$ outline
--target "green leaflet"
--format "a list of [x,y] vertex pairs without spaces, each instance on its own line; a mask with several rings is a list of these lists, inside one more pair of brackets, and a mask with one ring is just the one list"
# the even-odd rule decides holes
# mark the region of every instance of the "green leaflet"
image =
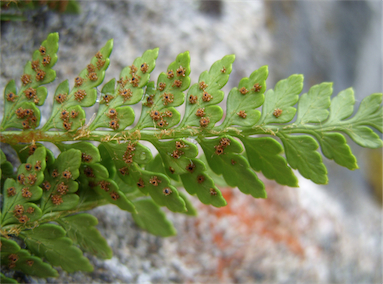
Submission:
[[379,136],[371,129],[368,127],[362,126],[358,126],[360,127],[354,127],[351,129],[346,129],[343,131],[351,137],[354,141],[356,143],[363,147],[372,148],[379,148],[383,146],[383,143]]
[[107,169],[109,173],[109,177],[113,178],[116,175],[117,171],[114,162],[112,158],[109,154],[107,150],[103,144],[99,144],[98,149],[99,152],[101,157],[101,164]]
[[276,134],[280,138],[284,145],[286,156],[287,161],[293,169],[297,169],[301,173],[304,178],[310,179],[314,182],[318,184],[327,184],[328,180],[327,175],[327,171],[322,161],[321,155],[316,151],[318,147],[317,143],[314,139],[309,136],[304,135],[298,136],[285,135],[280,133]]
[[186,208],[184,200],[180,197],[177,189],[173,186],[171,184],[169,179],[166,175],[154,172],[147,171],[140,168],[134,163],[130,168],[130,174],[135,182],[135,184],[141,192],[145,194],[149,194],[156,203],[161,206],[166,206],[170,210],[174,212],[186,212]]
[[27,163],[21,164],[17,172],[17,176],[16,180],[8,178],[4,184],[4,193],[3,197],[4,199],[1,220],[1,225],[4,226],[8,224],[26,224],[39,219],[42,214],[41,209],[36,204],[31,202],[41,199],[42,190],[38,185],[42,182],[44,177],[43,173],[46,165],[45,160],[46,152],[45,148],[39,148],[27,159]]
[[52,68],[57,61],[58,41],[59,38],[58,33],[51,33],[41,45],[40,48],[33,53],[32,61],[27,62],[24,69],[24,73],[21,77],[21,83],[22,85],[19,91],[17,92],[15,81],[13,80],[8,83],[4,91],[4,115],[0,129],[1,131],[11,127],[22,129],[36,128],[40,122],[40,112],[36,105],[43,105],[47,94],[46,88],[40,86],[51,82],[56,78],[56,73]]
[[178,175],[188,172],[188,166],[192,160],[189,159],[196,157],[198,153],[198,149],[196,145],[184,139],[179,140],[175,140],[159,141],[153,140],[152,143],[156,148],[158,150],[165,168],[165,171],[168,176],[178,181]]
[[155,88],[153,82],[149,83],[143,100],[141,116],[136,126],[137,129],[141,129],[149,127],[153,127],[162,129],[171,127],[179,123],[180,119],[180,113],[174,108],[184,103],[184,95],[183,91],[189,87],[190,83],[190,58],[189,52],[185,52],[178,55],[175,61],[169,65],[166,73],[162,72],[159,76],[157,82],[157,88]]
[[50,149],[43,147],[45,146],[39,143],[34,143],[30,144],[18,144],[12,145],[12,147],[16,152],[21,163],[26,163],[28,157],[32,155],[36,149],[41,148],[45,148],[46,154],[46,159],[48,159],[48,161],[46,161],[46,166],[49,167],[52,156],[54,158],[53,154]]
[[83,256],[81,250],[73,245],[71,239],[65,236],[66,233],[64,229],[54,224],[44,224],[31,230],[23,231],[21,235],[30,251],[36,255],[43,257],[54,266],[59,266],[67,272],[84,271],[89,272],[94,270],[88,259]]
[[115,78],[105,84],[101,91],[103,100],[102,98],[98,112],[89,129],[93,130],[99,127],[108,127],[117,130],[125,129],[128,126],[134,122],[134,112],[132,108],[127,106],[122,106],[125,104],[136,104],[141,100],[144,93],[143,89],[148,83],[150,76],[150,72],[152,72],[155,66],[155,61],[158,55],[158,48],[152,50],[148,50],[140,57],[136,58],[132,65],[124,68],[121,73],[116,90],[115,85]]
[[286,160],[280,155],[283,151],[282,146],[274,139],[267,137],[254,138],[248,137],[247,138],[241,137],[241,141],[242,141],[246,149],[247,157],[252,168],[256,171],[262,171],[266,178],[273,179],[280,184],[289,186],[294,187],[298,187],[298,181],[296,177],[291,169],[287,164]]
[[[51,277],[57,277],[58,273],[52,266],[44,262],[41,258],[36,256],[32,256],[27,250],[22,249],[15,253],[2,252],[1,257],[1,261],[2,265],[5,265],[15,270],[21,271],[26,274],[33,276],[44,278]],[[17,259],[17,261],[13,261],[11,260]]]
[[185,193],[181,192],[179,192],[179,194],[184,201],[185,203],[186,208],[186,212],[181,212],[183,213],[190,216],[197,216],[198,214],[197,210],[193,205],[191,201],[189,199]]
[[322,125],[325,127],[335,127],[336,130],[345,132],[348,135],[358,144],[363,147],[374,148],[378,148],[383,146],[383,143],[379,136],[370,128],[364,125],[371,126],[381,131],[383,122],[382,123],[383,116],[380,104],[382,100],[382,94],[373,94],[363,100],[357,114],[352,118],[346,121],[345,119],[351,116],[354,110],[354,104],[355,102],[353,89],[350,88],[340,92],[331,102],[329,119]]
[[61,153],[54,162],[53,165],[46,169],[44,174],[45,176],[42,186],[44,190],[40,203],[42,209],[44,214],[54,211],[61,211],[73,209],[79,203],[79,197],[75,193],[78,189],[78,184],[75,180],[79,177],[79,168],[81,164],[81,151],[76,149],[70,149]]
[[0,236],[1,246],[1,252],[4,253],[16,253],[21,249],[20,247],[15,241],[1,237]]
[[111,156],[115,157],[114,161],[119,177],[126,183],[131,186],[133,185],[146,195],[149,194],[158,205],[167,207],[174,212],[182,212],[186,211],[185,204],[182,198],[180,197],[176,188],[170,184],[170,180],[166,175],[148,171],[141,169],[137,164],[146,164],[152,159],[152,155],[149,149],[141,144],[131,143],[123,143],[119,144],[115,143],[103,143],[103,145]]
[[351,170],[358,169],[357,161],[355,157],[352,153],[350,148],[347,144],[347,142],[343,135],[336,133],[323,133],[322,136],[318,135],[315,135],[321,146],[322,151],[325,157],[329,159],[333,159],[336,163],[342,166],[346,167]]
[[[44,278],[49,277],[57,277],[58,275],[57,270],[53,269],[51,265],[43,262],[42,259],[36,256],[32,256],[27,250],[21,248],[15,241],[1,237],[1,264],[11,269],[17,270],[30,275]],[[9,278],[4,282],[3,281],[0,283],[9,283],[6,281],[11,281],[10,283],[18,283],[16,282],[12,282]]]
[[299,98],[298,107],[298,115],[295,123],[299,124],[312,123],[318,123],[323,121],[327,118],[329,113],[327,109],[330,105],[330,99],[332,92],[332,83],[321,83],[323,84],[316,85],[310,88],[309,92],[304,94]]
[[134,220],[139,227],[146,230],[152,234],[159,236],[164,237],[172,236],[176,234],[176,231],[174,227],[171,222],[167,219],[165,214],[160,208],[153,200],[149,199],[141,199],[133,202],[137,210],[137,214],[131,214]]
[[375,128],[381,132],[383,132],[383,110],[381,105],[382,101],[382,93],[375,93],[370,95],[363,99],[355,116],[348,121],[348,123],[363,124],[370,126]]
[[92,59],[87,68],[81,71],[74,81],[74,87],[69,91],[69,84],[67,80],[61,83],[57,88],[54,97],[52,113],[50,117],[42,129],[46,131],[52,128],[62,129],[68,131],[74,131],[85,123],[85,113],[81,107],[87,107],[91,106],[96,102],[97,94],[95,87],[99,86],[103,82],[105,75],[105,71],[109,65],[110,60],[109,59],[113,46],[113,40],[109,40],[106,44]]
[[81,162],[84,163],[95,163],[100,162],[101,159],[100,154],[97,147],[92,144],[93,143],[87,142],[76,142],[78,143],[68,144],[60,143],[55,145],[60,149],[61,152],[71,149],[76,149],[81,151]]
[[[145,165],[145,170],[161,173],[166,175],[167,174],[165,168],[160,154],[157,154],[149,163]],[[176,180],[178,176],[177,174],[175,178],[171,176],[172,179]]]
[[191,195],[196,195],[203,204],[210,204],[216,207],[226,206],[226,201],[223,197],[221,191],[215,186],[214,182],[206,172],[206,167],[204,163],[198,159],[191,159],[190,164],[189,171],[186,173],[181,175],[181,179],[185,189]]
[[238,187],[243,193],[251,195],[256,198],[266,198],[265,186],[257,177],[253,171],[251,170],[247,160],[243,156],[239,155],[243,150],[241,144],[232,137],[227,135],[224,135],[219,138],[211,139],[199,139],[198,141],[205,153],[205,155],[211,169],[217,174],[222,174],[228,185],[232,187]]
[[330,114],[328,120],[324,123],[325,126],[334,124],[339,122],[342,120],[347,118],[352,115],[354,108],[355,99],[354,96],[354,92],[352,88],[349,88],[343,91],[342,91],[336,96],[332,99],[330,107]]
[[226,117],[223,126],[227,127],[231,125],[252,126],[259,120],[261,113],[255,109],[263,104],[264,100],[264,93],[266,89],[266,80],[268,76],[268,66],[264,66],[259,69],[254,71],[249,78],[243,78],[239,83],[237,88],[233,88],[228,95]]
[[5,180],[5,179],[13,176],[13,168],[12,164],[8,161],[7,162],[6,157],[3,151],[0,148],[0,171],[1,185],[3,188],[3,180]]
[[135,182],[130,174],[130,169],[133,164],[146,164],[152,160],[152,155],[150,150],[145,146],[139,143],[128,142],[126,143],[119,143],[111,142],[109,143],[104,143],[100,144],[99,148],[101,153],[103,153],[103,161],[109,166],[114,165],[111,169],[113,173],[118,172],[117,173],[122,180],[129,185],[133,185]]
[[[265,100],[262,109],[262,114],[260,119],[257,123],[257,125],[262,125],[270,123],[283,123],[291,121],[295,117],[296,109],[292,106],[297,103],[298,99],[298,95],[301,91],[303,87],[303,75],[291,75],[289,78],[279,81],[275,87],[275,90],[270,90],[265,93]],[[283,111],[277,118],[274,113],[274,112],[279,109]]]
[[[226,55],[222,59],[215,62],[210,69],[209,72],[205,71],[201,73],[198,82],[192,85],[188,92],[187,96],[185,114],[183,120],[180,125],[180,127],[190,126],[205,127],[212,127],[222,118],[223,112],[221,108],[215,105],[222,101],[224,97],[224,93],[220,90],[227,84],[232,69],[232,65],[235,59],[235,55]],[[202,121],[206,121],[207,125],[201,125]]]
[[59,219],[59,223],[63,226],[66,231],[69,238],[73,240],[74,243],[79,245],[81,249],[85,251],[103,259],[110,259],[112,256],[112,250],[108,245],[106,241],[95,227],[98,223],[98,219],[89,214],[78,214],[75,215]]
[[125,210],[131,212],[136,212],[133,204],[127,198],[123,192],[119,190],[119,186],[116,183],[116,182],[110,179],[105,179],[101,180],[99,179],[95,179],[98,180],[97,185],[92,187],[94,188],[93,189],[110,203],[117,205],[120,209]]

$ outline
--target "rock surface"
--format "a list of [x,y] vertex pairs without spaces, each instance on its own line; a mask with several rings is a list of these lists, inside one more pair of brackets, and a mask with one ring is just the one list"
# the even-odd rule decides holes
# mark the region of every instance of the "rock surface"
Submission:
[[[94,54],[108,39],[114,38],[114,49],[105,81],[118,77],[121,69],[129,64],[146,49],[160,47],[160,52],[153,79],[181,52],[189,49],[191,56],[192,82],[196,82],[200,73],[226,54],[236,54],[232,77],[224,89],[226,93],[244,77],[263,64],[269,64],[270,76],[267,86],[272,87],[276,81],[295,73],[305,73],[305,91],[310,86],[327,80],[334,81],[334,93],[354,84],[359,101],[371,92],[381,92],[382,65],[380,36],[382,4],[377,2],[301,2],[161,1],[137,1],[80,2],[83,12],[79,15],[59,15],[43,9],[29,12],[27,21],[3,23],[1,27],[1,87],[10,79],[21,77],[24,64],[48,33],[58,31],[60,35],[59,60],[56,67],[58,77],[48,90],[51,97],[46,100],[51,103],[55,88],[62,80],[73,78],[83,69]],[[267,181],[268,200],[256,200],[233,189],[222,189],[229,206],[219,209],[204,206],[192,199],[200,214],[197,218],[167,212],[178,232],[178,236],[164,239],[153,236],[139,229],[134,223],[130,215],[113,206],[99,208],[91,211],[99,220],[98,228],[113,249],[114,258],[104,261],[90,257],[96,269],[93,273],[72,273],[60,272],[60,278],[44,280],[16,275],[20,281],[36,283],[181,283],[255,283],[381,283],[381,209],[369,193],[369,188],[361,175],[330,165],[330,186],[318,186],[304,179],[300,179],[300,188],[286,188]],[[50,111],[48,103],[43,110],[43,123]]]

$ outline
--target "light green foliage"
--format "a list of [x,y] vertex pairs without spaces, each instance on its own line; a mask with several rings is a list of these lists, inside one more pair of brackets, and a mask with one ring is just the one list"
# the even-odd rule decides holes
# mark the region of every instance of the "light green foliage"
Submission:
[[[22,21],[26,20],[25,14],[29,11],[35,9],[41,8],[43,6],[47,6],[50,10],[61,13],[65,13],[80,14],[80,7],[76,0],[56,0],[36,1],[14,0],[1,0],[1,8],[0,21]],[[20,14],[21,11],[24,14]]]
[[[267,198],[265,185],[255,172],[261,172],[264,177],[283,185],[298,187],[298,179],[292,169],[297,169],[302,176],[318,184],[328,183],[327,170],[322,160],[322,155],[351,170],[358,169],[356,157],[352,153],[344,134],[362,147],[379,148],[383,143],[378,133],[383,131],[382,93],[374,93],[363,100],[354,116],[354,93],[350,87],[332,98],[332,83],[324,83],[311,87],[307,93],[300,95],[303,87],[303,76],[296,74],[278,82],[274,89],[266,89],[268,69],[265,65],[244,78],[228,94],[225,114],[219,104],[225,97],[222,88],[228,82],[235,56],[228,55],[215,62],[209,70],[202,73],[197,83],[191,85],[189,52],[181,53],[159,76],[156,82],[150,80],[150,75],[156,65],[159,49],[148,50],[121,71],[119,78],[110,80],[101,87],[114,43],[111,39],[95,55],[75,79],[57,83],[51,115],[41,128],[39,106],[43,106],[48,91],[42,85],[53,81],[55,77],[54,65],[57,60],[58,34],[51,34],[34,54],[32,61],[27,63],[19,90],[15,81],[10,81],[4,89],[4,113],[0,131],[1,142],[9,144],[16,150],[22,163],[15,174],[4,153],[0,151],[2,198],[0,222],[2,238],[1,265],[39,277],[56,277],[58,272],[51,266],[59,266],[68,271],[91,271],[92,267],[81,251],[87,252],[104,259],[111,258],[112,252],[106,241],[96,229],[97,218],[80,212],[110,203],[131,213],[138,226],[157,236],[172,236],[177,232],[161,207],[193,216],[198,213],[182,187],[192,196],[196,196],[203,204],[219,207],[225,206],[226,202],[218,186],[236,187],[242,192],[256,198]],[[97,113],[86,122],[85,108],[95,104],[98,96],[96,86],[101,90]],[[49,142],[57,146],[60,152],[57,157],[41,142]],[[141,102],[142,109],[136,124],[132,126],[136,115],[132,106]],[[24,250],[11,238],[20,238],[26,246]],[[13,279],[0,275],[3,283],[13,283]],[[153,156],[150,147],[154,147],[159,153]],[[185,111],[177,108],[185,104]]]
[[[2,265],[9,265],[14,266],[14,268],[28,274],[39,277],[57,277],[58,275],[57,271],[50,265],[42,261],[41,258],[31,255],[29,251],[20,248],[20,247],[15,241],[7,239],[1,237],[2,248],[1,252],[1,261]],[[2,281],[2,283],[8,283],[3,281]],[[15,281],[11,283],[16,283]]]
[[43,224],[38,227],[30,230],[26,230],[22,232],[21,236],[32,253],[38,256],[43,257],[54,266],[60,266],[67,272],[82,271],[86,271],[90,272],[94,269],[87,258],[83,256],[81,250],[75,246],[73,244],[71,239],[65,236],[67,233],[62,227],[52,224]]
[[58,221],[63,227],[67,232],[69,238],[75,243],[79,245],[81,249],[98,257],[105,259],[110,259],[112,256],[112,250],[108,245],[106,241],[95,227],[98,223],[98,219],[93,216],[88,214],[78,214],[58,219]]
[[148,231],[153,234],[158,236],[165,237],[171,236],[176,234],[176,230],[170,221],[166,219],[164,212],[160,208],[153,200],[149,199],[140,199],[134,202],[134,203],[137,210],[137,214],[132,214],[133,218],[139,227]]
[[58,33],[51,33],[48,37],[34,53],[31,61],[27,62],[24,69],[24,73],[21,78],[21,86],[18,92],[17,90],[15,80],[10,81],[5,88],[5,92],[6,96],[4,102],[4,114],[1,126],[4,130],[11,127],[26,129],[39,127],[40,119],[40,111],[37,106],[43,105],[47,94],[47,88],[40,86],[51,82],[56,78],[56,73],[52,68],[57,61],[58,41]]

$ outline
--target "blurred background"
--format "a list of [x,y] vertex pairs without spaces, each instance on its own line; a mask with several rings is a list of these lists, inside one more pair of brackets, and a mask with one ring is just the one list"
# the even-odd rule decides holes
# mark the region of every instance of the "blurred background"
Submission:
[[[224,89],[226,93],[243,78],[263,65],[269,65],[268,88],[273,88],[276,82],[295,73],[302,73],[305,77],[304,93],[313,85],[326,81],[333,81],[334,96],[340,91],[351,86],[355,89],[356,106],[369,94],[382,91],[382,5],[381,1],[174,1],[76,1],[81,11],[77,14],[61,13],[50,9],[40,0],[35,10],[8,9],[2,6],[1,14],[16,13],[25,17],[24,21],[1,21],[1,73],[0,84],[3,89],[8,80],[20,78],[25,63],[50,32],[59,32],[59,59],[56,65],[57,78],[48,89],[50,96],[42,112],[49,116],[54,89],[65,79],[72,80],[88,63],[90,59],[110,38],[114,38],[114,48],[105,81],[118,77],[121,70],[147,49],[160,48],[156,69],[152,74],[152,79],[156,78],[179,53],[189,50],[191,57],[191,80],[195,84],[200,73],[210,68],[211,64],[227,54],[235,54],[236,58],[230,80]],[[111,206],[92,210],[100,222],[99,229],[113,249],[114,257],[106,261],[91,258],[96,270],[90,274],[62,272],[60,279],[47,280],[51,283],[109,283],[194,282],[217,283],[382,283],[382,150],[361,149],[349,140],[360,169],[352,172],[325,159],[329,174],[329,185],[319,186],[300,177],[300,188],[283,187],[262,177],[267,187],[268,200],[257,200],[242,194],[236,189],[221,188],[229,204],[226,208],[216,209],[193,202],[199,211],[199,217],[192,218],[167,212],[175,225],[179,235],[165,239],[155,237],[137,228],[130,215]],[[32,278],[24,278],[24,282],[41,283],[45,281]]]

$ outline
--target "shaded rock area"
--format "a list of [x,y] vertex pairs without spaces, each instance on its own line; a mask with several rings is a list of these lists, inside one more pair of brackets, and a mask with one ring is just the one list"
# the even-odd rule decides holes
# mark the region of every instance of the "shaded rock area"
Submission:
[[[47,88],[50,96],[42,110],[44,122],[49,114],[54,91],[58,84],[68,78],[70,82],[85,67],[92,56],[109,38],[114,38],[114,48],[105,81],[118,77],[121,69],[130,64],[147,49],[160,47],[156,68],[152,76],[153,81],[181,51],[190,50],[192,83],[196,82],[200,73],[209,68],[212,63],[227,54],[236,54],[236,59],[229,84],[223,89],[226,93],[244,77],[264,64],[268,64],[270,72],[267,88],[272,88],[277,81],[295,73],[304,73],[306,92],[311,85],[326,81],[334,81],[334,93],[351,86],[355,87],[357,101],[374,92],[382,92],[382,2],[347,2],[341,1],[301,2],[253,1],[243,2],[221,1],[138,1],[81,1],[82,14],[78,15],[61,15],[43,9],[27,12],[28,21],[1,23],[1,73],[0,84],[3,88],[8,80],[20,77],[25,63],[49,32],[59,32],[60,38],[59,60],[56,65],[57,79]],[[265,179],[268,200],[256,200],[241,193],[236,189],[222,189],[229,206],[219,209],[202,205],[198,200],[191,198],[199,213],[199,217],[193,218],[180,214],[167,213],[178,231],[178,236],[164,239],[153,236],[136,227],[129,213],[108,205],[91,211],[99,220],[98,228],[113,249],[114,257],[105,261],[89,256],[95,268],[93,273],[68,273],[61,271],[58,279],[37,279],[17,273],[15,277],[21,282],[44,283],[299,283],[382,283],[381,207],[374,196],[370,183],[360,170],[351,173],[330,161],[326,162],[329,172],[329,186],[319,186],[300,178],[300,188],[285,188]],[[369,168],[369,162],[361,158],[370,155],[368,151],[357,151],[356,145],[351,144],[362,168]],[[382,173],[374,166],[368,173],[374,172],[374,180],[382,181]],[[88,109],[88,118],[95,111],[94,107]]]

